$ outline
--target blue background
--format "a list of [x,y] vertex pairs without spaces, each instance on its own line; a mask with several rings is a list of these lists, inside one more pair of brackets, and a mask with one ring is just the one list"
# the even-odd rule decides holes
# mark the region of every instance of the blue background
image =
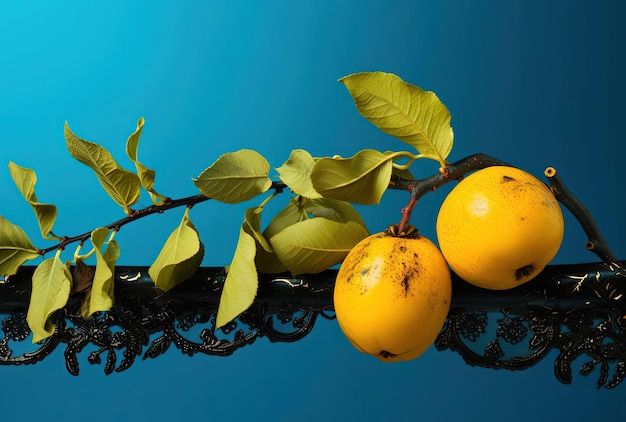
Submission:
[[[0,2],[0,161],[4,167],[9,160],[38,171],[38,199],[59,206],[56,234],[76,235],[123,217],[120,210],[106,195],[89,169],[71,158],[64,145],[63,124],[67,120],[75,134],[107,147],[124,167],[132,168],[123,151],[140,115],[147,119],[139,151],[140,160],[157,171],[156,190],[175,198],[197,193],[191,180],[223,153],[249,147],[258,150],[277,168],[295,148],[305,148],[315,156],[350,155],[363,148],[405,150],[405,145],[377,130],[358,114],[348,93],[337,79],[353,72],[380,70],[392,73],[437,94],[451,111],[456,142],[450,160],[483,151],[540,176],[546,166],[554,165],[573,191],[591,210],[618,257],[626,258],[626,226],[623,203],[625,52],[624,8],[620,1],[297,1],[181,1],[35,2]],[[0,397],[2,419],[37,420],[58,418],[109,420],[134,416],[146,420],[270,419],[275,420],[555,420],[599,420],[623,414],[624,385],[612,391],[594,390],[597,373],[588,378],[575,375],[573,386],[561,385],[553,375],[554,353],[529,370],[516,373],[468,367],[457,354],[429,349],[419,360],[400,364],[383,364],[352,349],[334,321],[320,321],[311,335],[294,344],[270,344],[265,338],[227,358],[199,356],[189,359],[174,348],[157,360],[138,361],[129,371],[104,377],[101,366],[89,366],[83,353],[80,377],[67,374],[61,351],[31,367],[0,367],[3,391]],[[244,209],[260,201],[235,206],[206,202],[190,212],[207,248],[204,266],[230,263]],[[168,234],[182,218],[180,209],[126,226],[118,235],[122,250],[121,264],[151,264]],[[38,238],[37,222],[4,168],[0,173],[1,215],[23,227],[40,248],[50,244]],[[388,191],[380,206],[360,208],[372,233],[398,220],[407,194]],[[596,261],[584,248],[584,233],[566,211],[566,237],[555,263]],[[422,232],[433,239],[435,215],[447,188],[421,199],[412,219]],[[416,177],[435,173],[436,163],[417,162],[413,168]],[[147,195],[139,205],[150,205]]]

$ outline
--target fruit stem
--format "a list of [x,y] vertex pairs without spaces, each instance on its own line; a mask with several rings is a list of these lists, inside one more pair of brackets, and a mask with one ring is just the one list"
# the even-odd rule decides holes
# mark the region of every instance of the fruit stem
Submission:
[[409,225],[410,218],[413,210],[417,201],[417,199],[413,185],[409,185],[409,189],[411,193],[409,201],[406,207],[402,208],[402,217],[400,222],[398,226],[398,233],[401,234],[406,232]]
[[587,249],[594,253],[604,261],[620,266],[617,257],[605,241],[596,223],[588,209],[575,197],[567,187],[554,167],[549,167],[543,172],[549,181],[550,189],[558,201],[566,207],[574,216],[580,224],[587,236],[588,240],[585,245]]

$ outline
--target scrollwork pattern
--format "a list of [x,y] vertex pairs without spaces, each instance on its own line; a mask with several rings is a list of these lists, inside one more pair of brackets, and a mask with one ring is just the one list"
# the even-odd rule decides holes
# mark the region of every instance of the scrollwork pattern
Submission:
[[[451,350],[459,353],[468,364],[487,368],[517,370],[526,369],[534,365],[553,349],[559,350],[554,369],[556,378],[567,385],[572,382],[572,366],[575,360],[581,357],[588,357],[578,372],[586,377],[598,370],[597,387],[613,388],[622,382],[626,375],[626,307],[622,299],[626,281],[626,277],[619,268],[608,264],[601,264],[597,271],[574,275],[558,273],[548,282],[536,283],[537,289],[543,292],[544,300],[540,306],[532,304],[530,300],[515,307],[479,313],[465,309],[453,310],[435,344],[438,350]],[[496,321],[495,332],[490,336],[490,321]],[[488,337],[487,345],[481,352],[479,344],[484,344],[484,336]],[[499,340],[503,340],[510,346],[505,348]],[[514,316],[516,309],[520,314]]]
[[[262,283],[256,302],[235,320],[218,330],[214,328],[219,294],[224,278],[223,273],[212,270],[189,283],[184,283],[166,294],[156,291],[151,283],[127,271],[120,272],[116,288],[118,299],[112,311],[96,314],[86,321],[80,314],[80,296],[53,316],[54,334],[23,352],[32,337],[26,321],[27,302],[21,307],[15,305],[28,290],[23,285],[6,283],[0,287],[11,300],[0,307],[3,316],[0,334],[0,365],[27,365],[37,363],[56,350],[63,349],[67,370],[78,376],[80,357],[88,348],[87,363],[103,366],[105,374],[125,371],[139,359],[157,358],[173,347],[189,357],[197,354],[227,356],[263,337],[272,342],[291,342],[299,340],[310,333],[319,317],[333,319],[332,294],[336,272],[302,278],[268,278]],[[554,367],[555,377],[566,385],[573,381],[572,366],[583,358],[579,373],[584,376],[598,375],[596,387],[615,388],[626,376],[626,307],[623,294],[626,287],[626,276],[619,267],[606,262],[581,266],[550,267],[536,280],[514,291],[493,292],[477,289],[455,278],[453,302],[446,322],[435,343],[435,349],[457,351],[469,365],[496,369],[523,370],[533,366],[555,348],[558,352]]]
[[[9,343],[28,341],[30,331],[23,313],[11,314],[1,322],[3,336],[0,340],[0,364],[29,364],[38,362],[58,347],[63,347],[67,370],[74,375],[80,374],[79,357],[87,346],[98,348],[88,354],[87,361],[91,364],[104,364],[104,371],[107,375],[128,369],[137,359],[157,358],[173,346],[185,355],[192,356],[199,354],[222,356],[230,355],[240,348],[251,344],[263,336],[272,342],[291,342],[299,340],[311,332],[318,317],[333,318],[326,313],[326,309],[316,306],[301,308],[286,302],[281,306],[268,307],[266,302],[256,303],[236,319],[218,331],[214,329],[217,306],[202,301],[196,302],[173,296],[169,298],[134,295],[121,303],[108,312],[98,313],[86,320],[80,315],[80,300],[71,303],[54,316],[55,332],[48,340],[36,345],[34,351],[15,357]],[[300,288],[305,289],[309,286],[301,283]],[[290,283],[290,290],[296,284]],[[124,273],[123,280],[128,278]],[[122,358],[118,363],[120,353]]]

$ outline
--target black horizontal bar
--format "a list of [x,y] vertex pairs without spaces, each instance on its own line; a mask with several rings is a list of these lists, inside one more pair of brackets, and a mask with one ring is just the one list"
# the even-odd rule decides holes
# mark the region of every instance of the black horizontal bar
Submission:
[[[479,311],[500,310],[504,308],[517,308],[522,314],[525,305],[541,305],[548,302],[558,302],[563,307],[576,307],[601,303],[607,300],[597,293],[598,286],[612,279],[616,289],[625,290],[624,281],[609,263],[595,263],[556,265],[549,265],[532,281],[514,289],[498,291],[479,288],[471,285],[453,274],[453,292],[451,312],[474,310]],[[192,277],[166,293],[157,290],[148,274],[148,266],[117,266],[115,272],[115,300],[119,302],[138,300],[161,301],[175,299],[213,307],[217,307],[225,278],[224,267],[201,267]],[[294,276],[290,274],[259,274],[259,289],[255,302],[261,302],[270,308],[281,308],[288,304],[296,307],[317,310],[332,307],[332,296],[337,270],[327,270],[320,273]],[[0,312],[25,312],[30,304],[31,278],[37,266],[22,266],[19,271],[0,284]]]

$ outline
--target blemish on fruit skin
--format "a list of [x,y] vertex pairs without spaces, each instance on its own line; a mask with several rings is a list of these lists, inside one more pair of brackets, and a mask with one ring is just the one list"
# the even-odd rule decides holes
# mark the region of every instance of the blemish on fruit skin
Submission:
[[364,268],[360,271],[361,276],[360,279],[361,294],[363,295],[367,293],[369,289],[374,287],[378,281],[382,278],[382,272],[385,265],[384,259],[381,257],[376,257],[371,263],[368,267]]
[[489,212],[490,208],[489,200],[484,196],[478,193],[476,193],[472,199],[468,204],[469,214],[473,216],[479,217],[483,217]]
[[396,354],[384,350],[380,352],[379,355],[380,356],[386,359],[393,358],[397,356]]
[[401,283],[404,293],[404,297],[407,297],[409,293],[410,289],[410,277],[407,275],[405,275],[402,280]]
[[354,263],[352,263],[349,269],[347,267],[349,276],[346,279],[346,281],[349,285],[352,281],[353,276],[355,273]]
[[512,177],[504,175],[502,177],[501,183],[505,183],[513,181],[516,181],[516,179]]
[[534,266],[531,264],[529,264],[517,269],[515,272],[515,279],[518,281],[526,278],[531,276],[535,271],[536,270]]

